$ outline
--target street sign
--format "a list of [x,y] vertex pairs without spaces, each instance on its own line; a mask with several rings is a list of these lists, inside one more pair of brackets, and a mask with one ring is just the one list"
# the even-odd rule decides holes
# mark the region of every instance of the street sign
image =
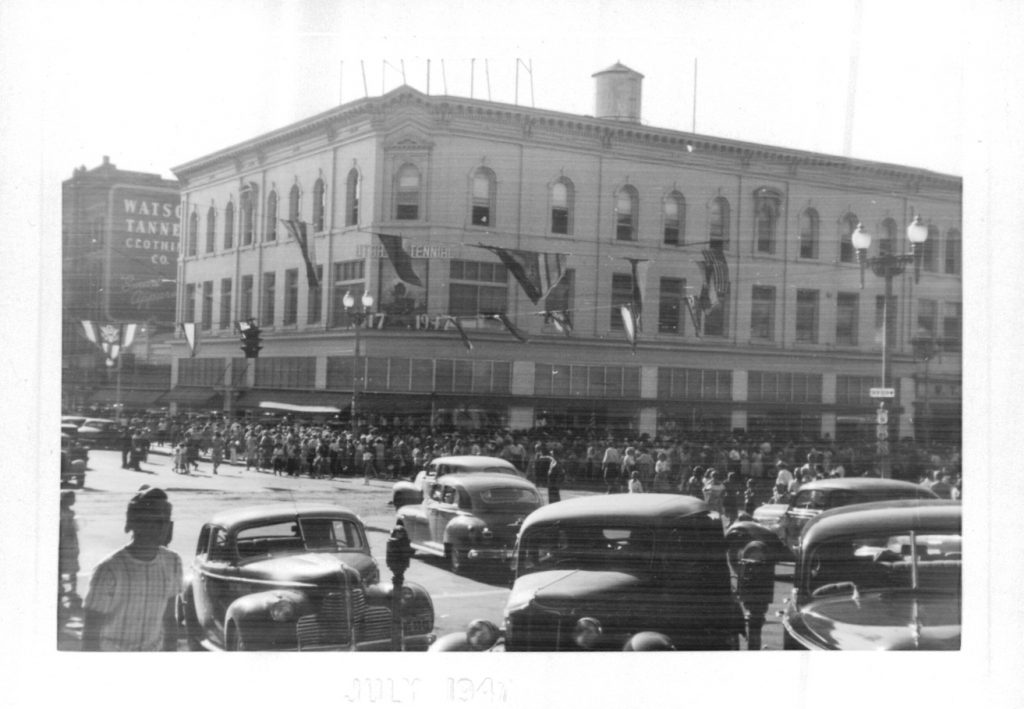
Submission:
[[877,453],[880,455],[887,455],[889,452],[889,446],[887,441],[879,441],[877,444]]
[[879,441],[888,441],[888,428],[883,425],[878,425],[876,432],[876,439]]
[[888,411],[884,409],[878,409],[876,413],[876,424],[883,425],[888,423]]
[[895,388],[889,387],[873,387],[869,389],[869,394],[870,398],[895,398]]

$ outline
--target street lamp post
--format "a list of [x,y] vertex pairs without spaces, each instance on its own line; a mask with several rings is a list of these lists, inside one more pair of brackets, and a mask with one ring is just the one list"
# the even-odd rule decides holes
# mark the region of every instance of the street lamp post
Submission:
[[[859,223],[851,238],[861,269],[861,286],[863,290],[865,265],[869,267],[875,275],[884,279],[882,355],[882,389],[890,388],[891,368],[891,347],[895,340],[895,314],[892,309],[893,289],[893,280],[904,273],[907,265],[914,263],[915,283],[920,279],[921,252],[916,248],[926,241],[929,232],[918,214],[907,228],[907,237],[911,247],[908,253],[883,253],[875,257],[868,257],[867,252],[871,244],[872,236]],[[882,477],[891,477],[888,435],[896,422],[894,418],[885,413],[885,398],[879,404],[878,447],[879,466]]]
[[358,409],[357,369],[361,363],[361,354],[360,350],[361,340],[361,330],[364,322],[371,314],[370,310],[374,303],[374,298],[368,293],[364,291],[361,300],[361,310],[355,310],[355,300],[351,293],[346,291],[342,301],[344,307],[355,326],[352,378],[351,425],[355,434],[356,420]]

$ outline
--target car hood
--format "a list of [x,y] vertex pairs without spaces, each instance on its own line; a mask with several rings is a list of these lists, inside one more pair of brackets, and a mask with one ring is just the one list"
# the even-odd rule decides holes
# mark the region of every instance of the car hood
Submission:
[[589,570],[558,569],[527,574],[516,579],[507,603],[509,609],[523,606],[532,600],[546,607],[561,607],[577,605],[581,600],[600,598],[617,598],[623,593],[638,587],[641,583],[636,575],[612,570]]
[[961,626],[961,608],[959,595],[938,593],[893,595],[886,593],[863,593],[857,598],[846,596],[814,600],[788,615],[787,624],[794,636],[817,648],[843,650],[956,650],[960,648]]
[[788,508],[788,504],[778,503],[770,503],[759,506],[755,509],[753,515],[754,520],[761,523],[772,521],[778,521]]
[[356,553],[350,552],[329,553],[325,552],[308,552],[285,556],[277,556],[245,563],[240,568],[240,573],[246,577],[289,584],[315,584],[332,575],[336,574],[346,566],[355,570],[365,580],[376,566],[372,558],[361,552]]

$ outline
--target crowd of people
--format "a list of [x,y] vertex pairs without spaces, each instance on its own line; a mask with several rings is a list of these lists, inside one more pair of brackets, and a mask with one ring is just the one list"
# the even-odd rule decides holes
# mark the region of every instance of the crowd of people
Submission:
[[[234,417],[162,417],[132,420],[129,432],[131,457],[125,453],[128,466],[153,443],[171,448],[177,472],[197,471],[201,460],[208,461],[214,474],[224,462],[278,475],[322,477],[411,478],[434,457],[465,454],[488,455],[506,459],[540,485],[547,484],[547,470],[558,470],[558,484],[608,492],[675,492],[702,497],[729,518],[769,501],[786,501],[800,485],[818,478],[881,475],[873,441],[838,441],[830,439],[700,431],[669,436],[550,429],[462,431],[410,426],[367,425],[356,430],[334,422],[304,422],[285,417],[268,421]],[[945,442],[925,447],[908,438],[893,445],[890,476],[929,485],[945,498],[962,496],[960,447]]]

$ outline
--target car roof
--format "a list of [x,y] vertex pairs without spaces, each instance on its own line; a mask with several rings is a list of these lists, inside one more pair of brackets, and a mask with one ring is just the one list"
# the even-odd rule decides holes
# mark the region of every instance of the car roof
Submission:
[[443,456],[432,459],[427,466],[444,465],[457,466],[471,468],[476,468],[499,467],[515,470],[515,466],[505,459],[489,456],[465,455],[459,455],[455,456]]
[[710,510],[705,502],[694,497],[683,495],[655,493],[632,494],[627,493],[596,495],[575,498],[547,505],[531,513],[523,523],[522,530],[535,525],[563,522],[580,522],[597,519],[605,523],[630,525],[643,524],[650,526],[667,525],[680,518],[702,514]]
[[472,492],[483,489],[488,489],[496,487],[516,487],[536,490],[535,484],[528,480],[514,473],[480,472],[478,473],[451,473],[439,477],[438,482],[442,484],[451,484]]
[[876,534],[905,531],[912,528],[959,533],[962,528],[962,505],[959,501],[936,499],[903,499],[842,506],[822,513],[808,522],[801,537],[801,545],[805,547],[819,544],[830,539],[867,533]]
[[83,424],[96,423],[117,423],[115,420],[103,418],[86,418]]
[[893,490],[897,491],[910,490],[931,492],[929,489],[917,484],[906,481],[884,478],[862,477],[845,477],[841,478],[828,478],[807,483],[801,485],[798,492],[806,490],[848,490],[852,491],[867,490]]
[[247,526],[254,522],[267,522],[284,521],[302,516],[307,517],[340,517],[350,519],[358,519],[357,515],[349,509],[339,506],[320,504],[312,504],[277,503],[271,504],[228,509],[217,513],[210,517],[209,523],[228,528]]

